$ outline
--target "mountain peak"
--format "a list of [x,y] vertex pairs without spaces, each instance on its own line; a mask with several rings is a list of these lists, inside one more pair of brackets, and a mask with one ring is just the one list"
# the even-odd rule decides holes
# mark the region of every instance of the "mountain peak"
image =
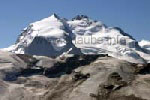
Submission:
[[54,13],[49,17],[59,19],[61,18],[55,13]]
[[[129,61],[130,62],[139,63],[143,63],[150,62],[150,47],[148,43],[148,45],[140,46],[135,39],[134,39],[128,34],[118,27],[105,27],[105,25],[100,22],[96,22],[85,15],[78,15],[71,20],[64,20],[54,13],[54,14],[47,18],[45,18],[40,21],[33,23],[28,27],[24,29],[23,33],[19,37],[19,41],[14,45],[12,46],[7,50],[16,53],[22,53],[34,55],[40,55],[40,56],[44,55],[49,56],[54,53],[57,57],[58,56],[69,50],[72,46],[78,49],[80,49],[83,54],[102,54],[104,53],[116,58]],[[35,38],[37,37],[43,37],[41,38]],[[71,43],[74,42],[75,40],[75,43]],[[140,43],[143,44],[145,43]],[[43,48],[45,49],[40,49]]]
[[72,20],[77,20],[88,19],[89,17],[85,15],[79,15],[75,16]]

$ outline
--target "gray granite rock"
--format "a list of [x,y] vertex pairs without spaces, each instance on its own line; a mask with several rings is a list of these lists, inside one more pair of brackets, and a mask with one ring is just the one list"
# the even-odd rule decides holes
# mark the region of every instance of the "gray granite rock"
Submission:
[[147,69],[149,69],[149,65],[140,65],[116,59],[111,57],[99,55],[80,55],[64,56],[64,59],[58,59],[60,58],[55,59],[46,57],[39,56],[19,55],[14,54],[0,51],[0,100],[150,100],[150,75]]

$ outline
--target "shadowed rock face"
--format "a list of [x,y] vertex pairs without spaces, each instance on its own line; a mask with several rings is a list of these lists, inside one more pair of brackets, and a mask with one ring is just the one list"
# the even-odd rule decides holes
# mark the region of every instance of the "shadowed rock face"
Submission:
[[79,15],[75,16],[72,20],[77,20],[86,19],[84,18],[88,19],[88,16],[84,15]]
[[150,65],[142,65],[134,64],[124,61],[119,60],[105,55],[65,55],[63,59],[56,58],[56,59],[51,58],[42,56],[18,55],[14,54],[0,51],[0,100],[149,100],[150,96],[149,97],[150,89],[150,76],[148,72],[144,73],[149,66]]
[[25,49],[25,54],[34,55],[43,56],[56,57],[64,53],[65,52],[66,52],[71,48],[73,49],[68,53],[75,54],[81,54],[81,53],[80,49],[76,48],[72,42],[71,38],[70,37],[66,35],[65,37],[65,41],[67,42],[65,46],[61,48],[57,51],[54,47],[56,46],[53,46],[51,42],[57,42],[58,39],[56,38],[49,38],[45,39],[47,38],[41,36],[35,37],[32,43],[26,48]]
[[[45,55],[50,56],[55,56],[57,52],[55,51],[51,43],[49,42],[47,42],[49,41],[42,37],[36,37],[33,41],[29,46],[28,48],[25,48],[25,53],[28,54],[32,55],[36,55],[43,56],[41,55],[47,56]],[[52,52],[47,52],[50,51]]]

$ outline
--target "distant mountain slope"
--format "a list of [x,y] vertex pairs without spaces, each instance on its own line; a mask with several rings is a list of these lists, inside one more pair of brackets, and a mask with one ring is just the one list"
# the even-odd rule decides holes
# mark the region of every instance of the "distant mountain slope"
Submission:
[[78,15],[74,18],[72,20],[68,20],[64,18],[62,18],[55,14],[52,15],[52,16],[30,24],[27,28],[26,27],[18,38],[16,44],[13,45],[8,48],[2,50],[12,51],[10,52],[25,54],[49,56],[57,56],[61,55],[69,50],[72,50],[69,52],[79,54],[77,53],[91,54],[104,53],[119,59],[126,60],[133,63],[145,63],[150,60],[149,55],[150,57],[150,53],[146,51],[148,50],[143,49],[133,37],[126,33],[121,29],[117,27],[107,27],[106,25],[101,22],[90,19],[88,16],[82,15]]
[[139,45],[143,48],[149,51],[150,51],[150,41],[146,40],[143,40],[139,42]]

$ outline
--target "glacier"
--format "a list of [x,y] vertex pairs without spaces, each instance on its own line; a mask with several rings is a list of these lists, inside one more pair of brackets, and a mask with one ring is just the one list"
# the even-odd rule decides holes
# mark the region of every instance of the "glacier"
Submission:
[[136,41],[133,37],[126,33],[121,29],[118,27],[109,27],[102,23],[103,22],[93,20],[87,16],[85,15],[78,15],[72,19],[70,20],[63,18],[60,17],[56,14],[54,14],[49,17],[33,23],[29,24],[29,26],[23,29],[23,30],[19,36],[15,44],[7,48],[1,50],[8,51],[19,54],[26,54],[44,56],[56,57],[61,56],[61,55],[66,53],[71,54],[108,54],[108,55],[119,59],[128,61],[134,63],[149,63],[150,61],[150,42],[141,41],[141,42]]

